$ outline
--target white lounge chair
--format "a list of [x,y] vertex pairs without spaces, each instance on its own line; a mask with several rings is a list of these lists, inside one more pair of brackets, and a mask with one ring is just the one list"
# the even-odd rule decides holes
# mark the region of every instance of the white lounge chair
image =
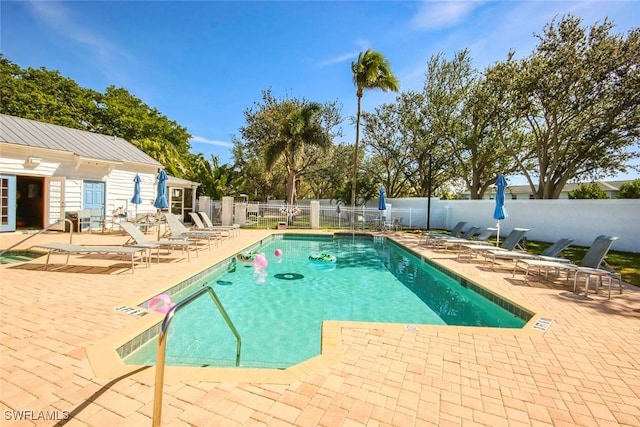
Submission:
[[34,245],[34,247],[48,250],[45,267],[47,271],[51,253],[67,255],[65,265],[68,264],[70,255],[93,254],[114,254],[122,256],[129,256],[131,261],[131,271],[134,273],[135,262],[145,260],[145,255],[147,267],[149,264],[149,257],[150,249],[141,247],[119,246],[87,246],[70,244],[54,242]]
[[216,229],[216,228],[223,229],[231,229],[234,236],[238,236],[240,232],[240,228],[241,228],[239,224],[234,224],[229,226],[219,225],[214,225],[211,219],[207,213],[201,210],[199,213],[204,223],[207,228]]
[[200,215],[191,211],[189,214],[195,227],[197,230],[212,231],[216,231],[222,233],[226,233],[226,237],[231,237],[233,232],[233,227],[213,226],[206,226],[203,221]]
[[[149,240],[143,232],[134,224],[130,222],[123,222],[119,224],[123,230],[127,233],[134,242],[131,246],[136,247],[152,249],[156,249],[158,264],[160,261],[160,248],[165,247],[171,250],[177,247],[181,248],[183,255],[186,249],[188,261],[190,261],[190,251],[191,241],[184,239],[182,240],[176,239],[153,241]],[[198,253],[196,250],[196,256]]]
[[179,221],[177,217],[172,214],[167,212],[165,214],[165,219],[170,231],[169,239],[184,240],[184,239],[193,240],[207,240],[209,249],[211,248],[211,241],[215,240],[217,245],[221,237],[221,233],[217,231],[197,230],[189,230]]

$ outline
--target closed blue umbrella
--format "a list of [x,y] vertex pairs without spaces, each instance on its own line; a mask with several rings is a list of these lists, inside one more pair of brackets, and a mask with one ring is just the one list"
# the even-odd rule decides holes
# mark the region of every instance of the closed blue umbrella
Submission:
[[[384,187],[379,188],[379,194],[378,207],[379,211],[386,211],[385,192]],[[381,214],[380,216],[379,223],[377,226],[378,229],[380,229],[384,230],[385,228],[386,216]]]
[[500,244],[499,243],[500,231],[500,221],[505,219],[508,215],[506,210],[504,206],[505,200],[505,195],[507,184],[506,180],[503,174],[500,174],[497,179],[495,184],[496,186],[496,199],[495,197],[496,205],[494,211],[493,218],[498,220],[497,227],[497,240],[496,245]]
[[136,205],[136,217],[137,215],[137,205],[142,203],[141,194],[141,179],[137,173],[133,180],[134,182],[134,193],[130,203],[132,203]]
[[383,187],[381,187],[379,191],[378,209],[381,211],[382,211],[386,210],[385,193],[385,191]]
[[161,170],[158,176],[157,192],[157,196],[155,201],[154,206],[159,209],[168,209],[167,191],[166,184],[168,178],[166,172],[163,170]]

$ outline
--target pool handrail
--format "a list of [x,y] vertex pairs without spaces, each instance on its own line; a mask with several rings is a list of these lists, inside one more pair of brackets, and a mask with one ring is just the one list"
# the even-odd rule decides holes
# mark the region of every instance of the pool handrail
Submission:
[[46,227],[41,230],[37,231],[36,233],[30,234],[25,238],[7,248],[0,251],[0,256],[4,255],[7,252],[23,243],[28,240],[42,233],[63,222],[68,222],[70,225],[70,239],[69,243],[72,243],[73,231],[73,223],[69,218],[60,219]]
[[238,332],[215,292],[211,286],[206,286],[192,294],[172,307],[166,314],[163,320],[158,337],[158,348],[156,360],[156,370],[154,390],[154,404],[152,425],[156,427],[161,425],[162,395],[163,397],[164,375],[167,334],[168,330],[175,313],[183,308],[205,293],[209,294],[229,327],[236,338],[237,343],[236,358],[236,366],[239,366],[240,361],[241,343],[241,338]]

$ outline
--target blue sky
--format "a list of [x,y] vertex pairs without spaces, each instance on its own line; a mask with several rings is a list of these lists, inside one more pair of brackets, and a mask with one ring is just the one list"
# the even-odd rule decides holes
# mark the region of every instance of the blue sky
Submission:
[[[123,88],[189,130],[193,152],[217,155],[223,163],[230,162],[231,135],[239,136],[239,129],[244,123],[243,112],[261,98],[261,91],[270,88],[277,97],[288,95],[320,102],[338,100],[346,117],[355,115],[356,101],[350,66],[360,51],[370,48],[383,53],[390,61],[403,90],[420,90],[423,84],[426,65],[432,55],[441,52],[449,59],[457,51],[468,47],[475,67],[479,69],[504,59],[511,48],[520,56],[529,55],[536,44],[536,37],[554,17],[570,13],[583,19],[585,25],[601,22],[607,17],[617,25],[614,32],[621,33],[638,24],[640,1],[356,1],[252,1],[123,1],[4,1],[0,2],[1,48],[6,58],[23,68],[31,67],[57,70],[83,87],[103,91],[110,85]],[[395,94],[370,91],[363,97],[363,110],[370,111],[379,104],[393,101]],[[355,131],[351,121],[345,120],[342,141],[353,143]]]

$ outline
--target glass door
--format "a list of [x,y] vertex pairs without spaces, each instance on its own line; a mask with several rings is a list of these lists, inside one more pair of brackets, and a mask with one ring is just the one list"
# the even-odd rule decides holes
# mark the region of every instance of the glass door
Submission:
[[16,227],[16,176],[8,175],[0,175],[0,231],[15,231]]

